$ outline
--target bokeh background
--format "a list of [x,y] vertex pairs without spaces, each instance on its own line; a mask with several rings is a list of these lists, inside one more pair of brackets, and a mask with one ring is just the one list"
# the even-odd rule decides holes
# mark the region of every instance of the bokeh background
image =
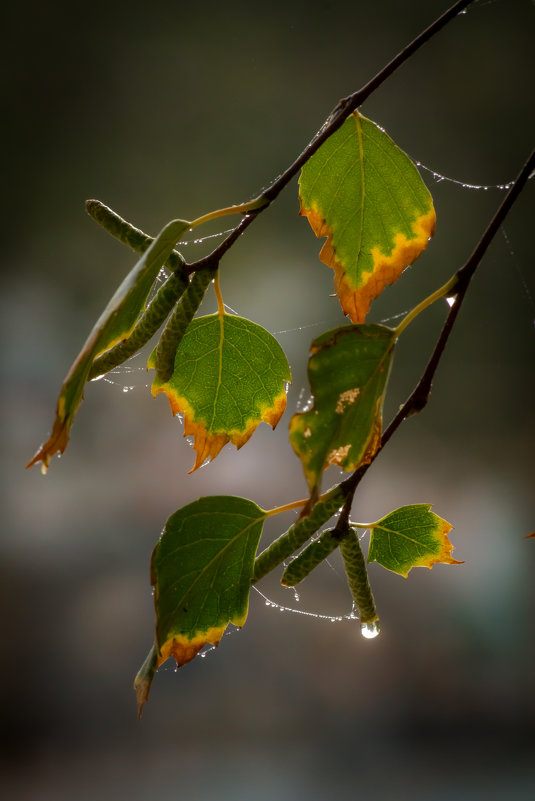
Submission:
[[[269,3],[94,2],[10,4],[3,46],[4,169],[1,323],[5,333],[2,350],[3,533],[0,544],[2,761],[0,788],[19,801],[178,799],[404,799],[432,801],[534,798],[534,543],[523,538],[533,529],[534,381],[533,182],[527,187],[477,273],[423,415],[409,419],[369,472],[354,505],[355,520],[374,520],[402,503],[427,502],[454,524],[455,555],[465,565],[413,571],[407,581],[372,564],[370,571],[382,623],[381,637],[364,642],[354,621],[329,622],[352,609],[337,560],[305,582],[298,601],[271,576],[259,588],[273,602],[326,617],[280,612],[253,591],[247,627],[224,638],[219,649],[175,672],[169,661],[158,673],[142,723],[137,723],[132,679],[152,641],[153,614],[149,578],[149,557],[168,514],[202,494],[228,493],[248,497],[267,508],[305,495],[305,483],[287,439],[288,420],[307,393],[306,362],[310,339],[344,320],[332,293],[332,273],[316,259],[320,244],[298,212],[295,181],[223,262],[222,287],[228,305],[277,334],[294,370],[287,412],[275,434],[263,425],[239,454],[228,446],[215,462],[188,477],[193,455],[163,397],[151,399],[143,358],[88,388],[66,453],[44,477],[23,467],[50,430],[59,386],[93,321],[136,257],[97,228],[84,212],[84,199],[96,196],[152,235],[173,217],[190,217],[252,197],[295,158],[340,98],[359,87],[447,6],[446,0],[273,1]],[[528,0],[479,0],[398,71],[363,107],[413,158],[459,184],[424,173],[438,210],[437,234],[425,255],[373,306],[372,321],[388,320],[412,307],[463,263],[504,194],[500,189],[465,189],[461,183],[491,186],[512,180],[533,145],[533,3]],[[416,322],[400,344],[386,408],[387,420],[415,385],[447,307],[438,303]],[[266,531],[266,542],[293,521],[289,513]],[[221,240],[183,247],[189,260]],[[230,225],[228,218],[202,233],[217,234]]]

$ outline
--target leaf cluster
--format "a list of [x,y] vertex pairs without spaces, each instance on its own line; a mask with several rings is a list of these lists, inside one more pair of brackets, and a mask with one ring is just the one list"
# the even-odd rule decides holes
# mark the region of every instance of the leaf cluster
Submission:
[[[153,370],[152,394],[166,394],[173,414],[182,418],[185,436],[191,436],[196,454],[192,472],[218,455],[225,446],[244,447],[262,421],[275,428],[284,414],[291,373],[286,355],[275,337],[256,323],[225,311],[220,285],[220,262],[245,230],[299,171],[300,214],[307,218],[316,236],[324,239],[319,258],[333,271],[335,293],[350,324],[323,333],[311,342],[307,368],[312,400],[308,409],[296,412],[289,421],[289,442],[302,467],[309,497],[266,511],[251,500],[232,496],[205,496],[176,511],[167,521],[150,563],[156,616],[154,644],[135,680],[139,711],[147,700],[154,672],[171,656],[181,667],[209,643],[217,646],[229,622],[239,627],[246,623],[250,586],[286,561],[281,583],[294,587],[337,549],[341,552],[349,591],[365,637],[379,633],[379,619],[370,585],[366,561],[407,577],[413,567],[461,563],[452,557],[451,525],[422,503],[406,505],[369,523],[350,520],[351,505],[361,478],[403,420],[426,405],[434,375],[472,277],[490,241],[534,167],[532,155],[466,264],[446,283],[414,307],[395,328],[365,323],[372,301],[424,252],[435,230],[436,216],[431,195],[414,164],[380,126],[362,116],[357,107],[391,72],[467,4],[467,0],[456,4],[360,91],[340,102],[318,135],[281,177],[252,201],[207,213],[194,221],[171,220],[153,240],[98,201],[87,201],[88,213],[111,234],[141,255],[95,324],[60,388],[52,432],[28,465],[40,462],[44,473],[53,455],[65,451],[87,382],[120,365],[158,334],[158,341],[149,358],[148,369]],[[416,388],[387,429],[383,432],[383,407],[397,341],[418,314],[444,296],[453,302],[430,360]],[[211,255],[189,265],[177,249],[185,232],[230,213],[241,215],[241,221]],[[301,509],[297,521],[258,554],[264,520],[288,509]],[[350,475],[328,491],[322,490],[322,475],[329,465],[336,465]],[[213,286],[219,306],[216,314],[197,316],[204,295]],[[163,266],[170,272],[149,303],[150,293]],[[367,561],[358,538],[361,530],[370,530]],[[335,527],[321,530],[336,515]]]

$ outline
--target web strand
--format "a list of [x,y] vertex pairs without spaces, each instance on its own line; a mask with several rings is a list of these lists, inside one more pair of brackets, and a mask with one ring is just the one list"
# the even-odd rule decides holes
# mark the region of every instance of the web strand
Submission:
[[493,189],[503,191],[510,189],[514,182],[514,179],[505,183],[497,184],[473,184],[453,178],[448,177],[428,167],[421,162],[413,159],[414,163],[419,169],[431,174],[434,179],[437,183],[444,182],[451,183],[464,189],[475,190],[483,190],[485,191]]

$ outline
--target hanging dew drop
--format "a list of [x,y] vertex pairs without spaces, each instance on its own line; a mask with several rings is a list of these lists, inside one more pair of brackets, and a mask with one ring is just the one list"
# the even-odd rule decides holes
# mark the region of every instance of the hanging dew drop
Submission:
[[455,295],[451,296],[446,297],[446,301],[450,307],[453,307],[457,299],[457,296]]
[[372,639],[378,636],[380,632],[380,628],[379,621],[377,620],[375,621],[361,624],[361,633],[364,638],[368,639]]

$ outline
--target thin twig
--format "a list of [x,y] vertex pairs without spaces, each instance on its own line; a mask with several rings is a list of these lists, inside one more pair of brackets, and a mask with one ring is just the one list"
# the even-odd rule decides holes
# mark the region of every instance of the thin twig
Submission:
[[402,50],[363,87],[347,97],[340,100],[312,140],[292,164],[258,196],[264,200],[264,204],[252,212],[248,212],[228,237],[210,254],[186,266],[187,273],[218,265],[222,257],[236,241],[257,216],[269,206],[286,186],[297,174],[302,167],[320,147],[343,123],[350,113],[354,111],[389,77],[410,57],[474,0],[459,0]]

